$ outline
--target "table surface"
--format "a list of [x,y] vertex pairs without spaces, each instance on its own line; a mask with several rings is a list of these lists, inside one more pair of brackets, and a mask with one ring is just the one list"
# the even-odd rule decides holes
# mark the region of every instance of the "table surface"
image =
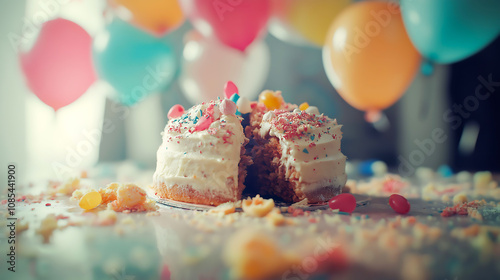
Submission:
[[[396,214],[388,204],[389,193],[383,183],[387,179],[379,178],[363,184],[358,180],[356,187],[350,183],[358,202],[364,202],[351,214],[333,211],[329,209],[312,211],[295,217],[291,214],[285,214],[290,224],[282,226],[271,226],[266,218],[249,217],[244,212],[222,216],[200,211],[182,209],[159,204],[157,213],[119,213],[115,225],[99,226],[94,224],[98,210],[84,211],[68,196],[51,197],[46,195],[39,201],[28,200],[16,202],[17,227],[26,222],[30,228],[16,235],[16,272],[7,271],[9,264],[4,260],[8,251],[7,211],[2,207],[0,250],[2,257],[0,264],[0,279],[232,279],[233,263],[224,259],[225,250],[242,250],[242,248],[227,248],[232,237],[246,232],[266,236],[280,254],[294,255],[298,262],[269,279],[350,279],[364,277],[371,279],[497,279],[500,275],[500,208],[497,197],[482,195],[489,204],[478,208],[479,216],[461,215],[442,217],[441,213],[444,208],[451,205],[444,196],[452,198],[455,193],[464,192],[471,200],[477,192],[471,185],[473,181],[458,183],[452,178],[433,180],[436,191],[430,191],[426,184],[412,181],[397,191],[408,196],[412,211],[405,215]],[[89,179],[81,180],[84,186],[101,187],[113,180],[124,182],[136,180],[147,182],[150,171],[136,171],[125,175],[116,173],[110,174],[89,173]],[[49,214],[59,215],[58,229],[54,231],[48,244],[44,244],[37,231],[42,220]],[[335,265],[337,255],[325,261],[317,259],[318,252],[332,247],[341,248],[348,265],[340,268]],[[18,195],[43,191],[48,184],[44,182],[18,190]],[[480,225],[476,233],[469,230],[475,225]],[[244,255],[250,252],[239,252]]]

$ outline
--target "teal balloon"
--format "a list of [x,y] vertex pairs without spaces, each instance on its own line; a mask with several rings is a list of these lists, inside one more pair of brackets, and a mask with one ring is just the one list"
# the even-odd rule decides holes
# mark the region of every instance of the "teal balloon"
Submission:
[[411,41],[423,56],[437,63],[453,63],[464,59],[478,52],[495,39],[500,32],[500,0],[401,0],[401,8],[403,20]]
[[154,37],[136,28],[121,20],[115,19],[94,39],[93,48],[93,59],[94,65],[99,76],[113,86],[116,91],[116,99],[121,103],[128,106],[134,105],[152,93],[163,91],[171,84],[176,74],[177,64],[175,55],[172,49],[166,41],[160,38]]

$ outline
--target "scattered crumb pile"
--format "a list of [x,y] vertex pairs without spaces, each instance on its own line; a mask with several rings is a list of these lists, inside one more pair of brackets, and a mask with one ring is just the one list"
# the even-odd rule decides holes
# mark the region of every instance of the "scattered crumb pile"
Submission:
[[[127,184],[111,183],[106,188],[100,189],[97,191],[93,190],[83,191],[79,189],[75,190],[72,195],[72,200],[80,200],[80,206],[84,209],[89,210],[102,205],[107,206],[107,210],[112,210],[118,212],[130,213],[131,212],[141,212],[156,211],[157,209],[156,202],[146,197],[146,192],[138,186],[134,184]],[[88,199],[89,194],[92,194],[91,199]],[[94,197],[97,192],[98,196]]]
[[213,213],[222,216],[234,214],[237,207],[241,207],[245,215],[250,217],[265,218],[271,226],[279,226],[287,224],[293,224],[292,220],[285,218],[281,213],[280,209],[276,207],[273,199],[264,199],[257,194],[254,198],[249,198],[236,202],[230,202],[222,204],[208,211],[208,213]]

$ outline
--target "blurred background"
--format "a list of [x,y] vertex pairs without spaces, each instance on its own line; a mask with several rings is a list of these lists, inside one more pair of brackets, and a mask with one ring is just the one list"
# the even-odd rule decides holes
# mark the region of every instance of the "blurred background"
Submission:
[[[19,179],[63,178],[100,164],[129,161],[143,168],[154,169],[156,162],[156,151],[161,142],[160,134],[167,121],[168,110],[177,103],[187,108],[199,102],[223,96],[225,82],[232,79],[239,88],[239,94],[254,101],[263,89],[281,90],[285,101],[297,104],[305,102],[343,124],[342,151],[351,163],[379,159],[400,175],[411,176],[418,167],[444,168],[453,171],[500,170],[500,96],[500,3],[494,0],[466,1],[396,1],[391,2],[332,0],[254,0],[152,0],[142,1],[108,0],[0,0],[0,59],[1,165],[16,163]],[[0,178],[5,182],[6,171]]]

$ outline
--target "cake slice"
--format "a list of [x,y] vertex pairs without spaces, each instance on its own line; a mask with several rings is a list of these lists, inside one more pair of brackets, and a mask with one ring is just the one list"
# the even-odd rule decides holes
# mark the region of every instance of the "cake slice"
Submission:
[[177,105],[172,108],[169,114],[170,119],[162,134],[163,142],[157,152],[157,167],[153,177],[153,189],[158,197],[193,203],[209,205],[218,205],[226,202],[239,200],[243,189],[247,165],[251,164],[251,159],[245,155],[245,145],[248,141],[244,134],[241,122],[241,118],[235,115],[236,109],[235,103],[226,99],[222,100],[212,101],[195,106],[184,112],[183,108]]
[[[292,106],[283,102],[283,106],[279,109],[270,110],[262,103],[257,104],[250,115],[250,125],[245,128],[246,136],[251,139],[250,155],[255,163],[249,168],[248,184],[252,184],[252,191],[265,196],[277,198],[287,202],[296,202],[307,198],[309,203],[325,202],[334,196],[340,193],[346,182],[345,166],[346,158],[341,152],[340,147],[342,135],[340,126],[335,119],[331,119],[323,115],[318,114],[317,109],[312,107],[303,111],[296,108],[291,111]],[[277,95],[282,96],[278,91]]]

